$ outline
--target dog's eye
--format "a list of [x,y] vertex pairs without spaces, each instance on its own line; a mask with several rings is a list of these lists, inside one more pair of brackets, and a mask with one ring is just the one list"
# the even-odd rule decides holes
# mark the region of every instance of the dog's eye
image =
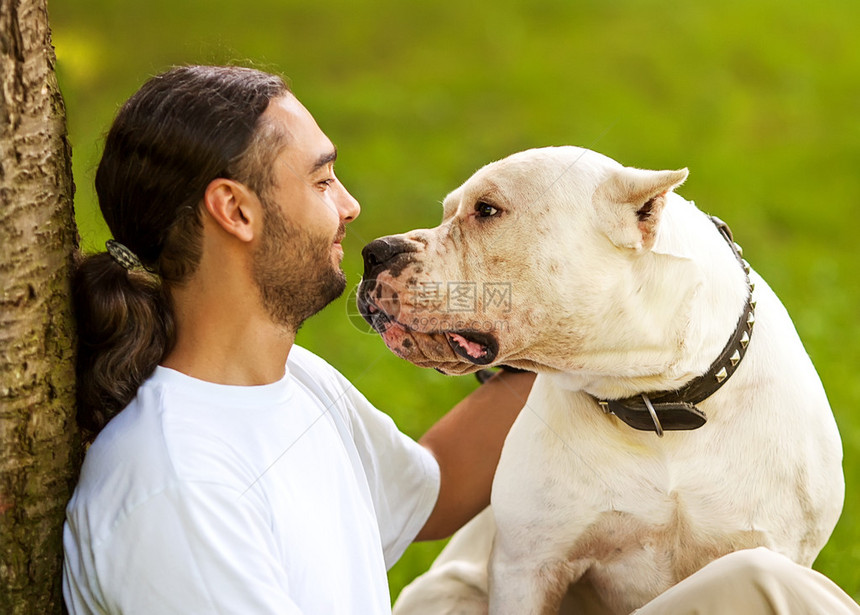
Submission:
[[499,211],[497,208],[483,201],[478,201],[475,206],[475,211],[479,217],[488,217],[496,215]]

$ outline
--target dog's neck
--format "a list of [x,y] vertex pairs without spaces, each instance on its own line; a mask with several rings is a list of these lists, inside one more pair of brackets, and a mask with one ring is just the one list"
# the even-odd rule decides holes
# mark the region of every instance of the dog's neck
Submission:
[[625,324],[608,343],[574,358],[576,365],[563,361],[550,366],[559,385],[569,389],[582,390],[598,398],[617,399],[648,391],[673,390],[706,372],[734,331],[748,294],[745,274],[726,241],[708,217],[676,194],[666,208],[654,249],[634,262],[634,276],[642,285],[634,300],[623,298],[614,301],[623,314],[619,320]]

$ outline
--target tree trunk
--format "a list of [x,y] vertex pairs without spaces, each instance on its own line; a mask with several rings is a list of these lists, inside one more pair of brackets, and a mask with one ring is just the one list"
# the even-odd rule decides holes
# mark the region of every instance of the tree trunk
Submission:
[[78,241],[72,206],[73,188],[63,103],[54,72],[55,57],[50,37],[45,0],[0,0],[0,199],[0,614],[49,614],[62,612],[61,579],[63,511],[76,477],[80,455],[79,435],[74,419],[74,332],[70,306],[69,276]]

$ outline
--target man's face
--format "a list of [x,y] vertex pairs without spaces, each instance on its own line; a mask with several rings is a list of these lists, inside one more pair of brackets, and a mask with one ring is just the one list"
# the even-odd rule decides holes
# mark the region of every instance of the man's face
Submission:
[[253,274],[265,307],[275,322],[294,330],[306,319],[320,310],[342,293],[347,282],[340,267],[343,251],[340,243],[345,233],[345,224],[356,218],[360,210],[358,203],[337,179],[334,173],[336,150],[309,113],[291,94],[271,102],[265,113],[270,121],[278,122],[287,135],[287,144],[274,161],[275,185],[259,197],[264,207],[264,226],[255,255]]

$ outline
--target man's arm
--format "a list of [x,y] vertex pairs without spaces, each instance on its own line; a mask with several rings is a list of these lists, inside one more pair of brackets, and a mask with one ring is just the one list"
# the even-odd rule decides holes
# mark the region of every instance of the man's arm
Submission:
[[504,371],[497,374],[458,404],[418,441],[433,454],[440,466],[441,484],[436,506],[415,540],[435,540],[450,536],[489,504],[492,482],[504,441],[513,422],[524,406],[535,377],[534,373],[513,373]]

